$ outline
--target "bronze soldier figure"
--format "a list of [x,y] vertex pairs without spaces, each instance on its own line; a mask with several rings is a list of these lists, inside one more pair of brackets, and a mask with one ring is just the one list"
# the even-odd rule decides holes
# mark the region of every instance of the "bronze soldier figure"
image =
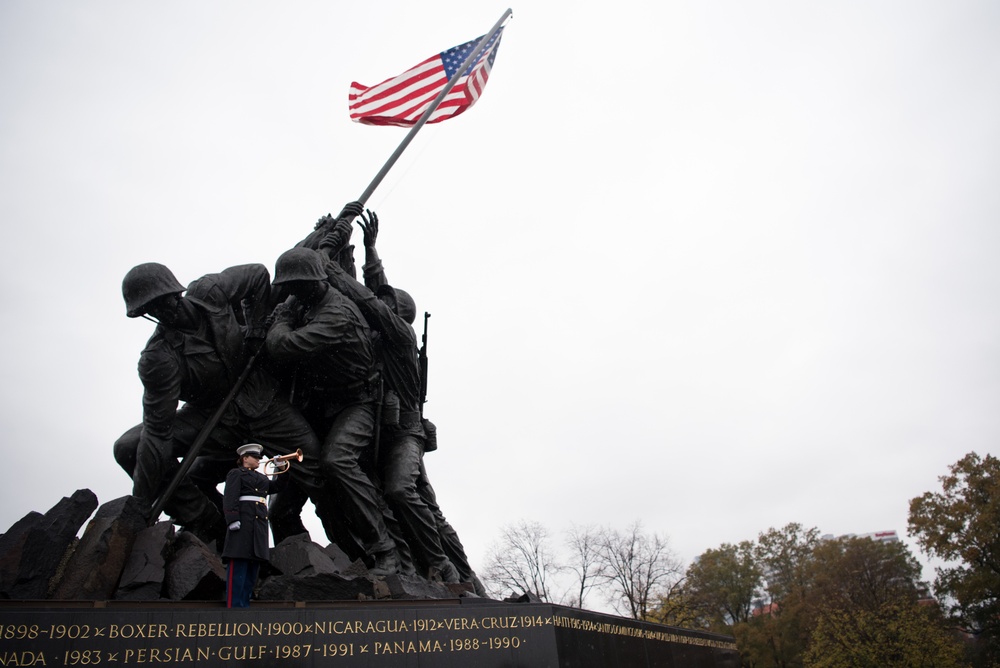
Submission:
[[[378,491],[361,467],[361,460],[370,449],[375,427],[376,399],[379,379],[369,328],[355,305],[327,283],[327,261],[319,252],[303,247],[296,247],[282,254],[276,263],[274,285],[292,294],[296,305],[282,304],[274,311],[274,322],[266,336],[267,351],[275,362],[295,367],[294,402],[323,437],[321,464],[324,473],[336,491],[338,503],[354,540],[362,549],[374,575],[384,575],[396,572],[400,566],[395,543],[389,535],[381,513]],[[354,557],[343,543],[331,538]]]
[[369,210],[359,223],[364,233],[366,261],[363,267],[365,287],[334,268],[329,272],[330,282],[355,302],[370,325],[378,334],[378,348],[387,394],[399,404],[398,421],[384,427],[379,449],[385,495],[425,573],[433,577],[438,576],[447,582],[472,582],[482,591],[478,579],[472,570],[457,534],[442,514],[422,463],[427,441],[422,414],[421,378],[416,335],[412,327],[416,314],[415,303],[408,293],[389,284],[375,246],[378,232],[378,217]]
[[355,303],[370,326],[378,335],[376,346],[381,364],[385,391],[391,405],[398,405],[398,412],[383,410],[383,415],[393,415],[390,419],[382,421],[378,446],[380,471],[383,482],[383,492],[405,535],[424,576],[438,577],[447,582],[459,582],[459,577],[455,568],[444,553],[433,515],[420,497],[417,486],[424,443],[424,433],[419,410],[419,376],[417,358],[416,336],[411,325],[415,316],[415,304],[408,294],[385,285],[379,287],[379,296],[349,276],[335,264],[330,264],[329,282]]
[[[247,363],[252,346],[263,343],[252,336],[264,331],[258,326],[271,308],[270,275],[261,264],[240,265],[196,280],[185,289],[162,263],[145,263],[132,268],[124,278],[122,287],[128,317],[153,316],[158,325],[141,353],[138,368],[143,387],[143,421],[120,437],[113,448],[116,460],[133,479],[133,494],[149,509],[166,488],[179,467],[177,458],[185,456],[205,423],[222,402]],[[230,451],[238,444],[257,440],[271,453],[303,450],[307,460],[291,474],[293,483],[302,487],[315,504],[319,515],[333,513],[332,496],[324,487],[318,464],[319,442],[303,416],[278,394],[278,383],[263,365],[257,365],[227,408],[203,450],[208,457]],[[226,529],[217,505],[186,478],[164,506],[165,512],[207,542],[223,538]]]

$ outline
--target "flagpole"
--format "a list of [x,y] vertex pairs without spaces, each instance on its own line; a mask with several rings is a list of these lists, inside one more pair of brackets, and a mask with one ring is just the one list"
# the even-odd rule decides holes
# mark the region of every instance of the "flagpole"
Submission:
[[487,46],[494,35],[501,27],[508,17],[513,13],[509,7],[488,33],[482,38],[477,46],[440,92],[436,98],[411,129],[371,182],[357,201],[364,205],[420,129],[427,121],[454,86],[458,80],[477,59]]

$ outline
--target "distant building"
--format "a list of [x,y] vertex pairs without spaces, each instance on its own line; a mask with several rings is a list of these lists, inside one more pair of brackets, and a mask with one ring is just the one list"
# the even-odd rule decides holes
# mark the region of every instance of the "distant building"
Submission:
[[846,534],[836,537],[831,534],[822,535],[822,540],[832,540],[836,538],[867,538],[879,542],[898,542],[899,538],[895,530],[886,530],[863,534]]
[[751,616],[755,617],[762,616],[774,616],[779,610],[779,604],[775,602],[769,603],[764,603],[764,601],[759,599],[754,601],[754,607],[751,612]]

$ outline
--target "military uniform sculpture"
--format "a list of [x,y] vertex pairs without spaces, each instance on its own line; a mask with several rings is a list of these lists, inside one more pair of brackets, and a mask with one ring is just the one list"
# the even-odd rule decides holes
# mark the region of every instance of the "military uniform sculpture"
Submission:
[[[128,316],[151,315],[159,324],[140,357],[139,372],[144,387],[143,422],[125,433],[115,444],[115,458],[133,479],[133,494],[149,507],[162,495],[211,413],[225,406],[222,420],[211,432],[190,473],[184,477],[162,507],[177,522],[200,537],[220,541],[227,531],[231,499],[219,499],[214,487],[227,477],[224,463],[235,445],[254,440],[269,454],[302,449],[305,461],[291,469],[287,489],[273,497],[271,526],[276,542],[305,530],[299,516],[306,497],[312,500],[328,537],[351,556],[364,559],[375,576],[413,569],[428,578],[478,583],[457,536],[440,511],[421,459],[427,447],[416,336],[412,328],[417,309],[409,294],[388,284],[375,248],[379,219],[371,212],[360,222],[365,234],[365,286],[355,279],[351,237],[352,221],[364,212],[359,202],[349,203],[336,219],[326,215],[298,246],[278,257],[273,285],[263,265],[244,265],[206,276],[183,288],[166,266],[150,263],[134,267],[122,281]],[[224,399],[249,361],[262,356],[227,407]]]
[[459,582],[459,574],[443,549],[433,513],[421,497],[417,486],[425,444],[425,435],[421,412],[417,338],[412,326],[416,316],[416,306],[409,294],[388,285],[374,249],[378,222],[377,217],[370,212],[363,225],[367,257],[364,286],[360,284],[332,262],[329,268],[329,283],[357,304],[376,337],[376,345],[384,383],[385,409],[382,413],[380,436],[378,446],[379,460],[377,473],[382,477],[384,494],[408,541],[419,572],[439,577],[447,582]]
[[319,252],[306,248],[293,248],[279,257],[276,266],[275,286],[284,286],[299,303],[293,308],[286,306],[279,310],[267,335],[267,353],[278,363],[288,364],[295,374],[296,400],[322,439],[321,466],[346,516],[346,522],[355,540],[375,562],[372,566],[377,575],[395,572],[398,567],[396,547],[384,523],[375,486],[361,467],[361,456],[371,447],[374,431],[379,377],[369,328],[356,306],[327,283],[326,261]]
[[[115,444],[114,457],[133,479],[133,495],[149,508],[164,491],[178,469],[177,457],[184,457],[209,417],[220,405],[248,363],[251,348],[263,343],[254,341],[272,305],[270,301],[270,275],[263,265],[242,265],[202,277],[184,289],[165,265],[147,262],[130,270],[122,283],[128,317],[151,316],[159,322],[139,359],[139,375],[144,388],[142,423],[125,433]],[[238,444],[259,440],[270,455],[302,449],[306,456],[304,464],[293,471],[294,481],[313,500],[320,516],[334,512],[333,500],[317,467],[320,445],[308,423],[280,392],[279,383],[263,364],[257,364],[226,408],[219,425],[213,430],[203,452],[204,456],[229,456]],[[207,542],[224,538],[225,528],[219,507],[190,480],[183,479],[164,507],[172,518]]]

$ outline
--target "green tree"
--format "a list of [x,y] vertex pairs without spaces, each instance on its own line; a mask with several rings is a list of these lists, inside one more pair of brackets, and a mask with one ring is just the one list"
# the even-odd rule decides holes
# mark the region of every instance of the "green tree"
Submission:
[[985,648],[984,665],[1000,665],[1000,460],[990,455],[983,457],[972,451],[949,468],[950,473],[939,478],[943,489],[939,492],[928,492],[910,501],[909,530],[925,552],[944,561],[947,565],[936,569],[935,593],[949,602],[949,610],[954,619],[964,628],[979,636]]
[[715,549],[709,549],[697,557],[687,570],[684,588],[687,601],[704,627],[718,633],[731,633],[735,624],[749,622],[753,605],[763,581],[763,572],[756,560],[753,541],[744,541],[736,545],[726,543]]
[[683,587],[683,595],[674,602],[673,608],[661,607],[675,618],[687,620],[686,626],[730,634],[736,638],[744,667],[799,667],[808,637],[806,607],[806,595],[811,575],[809,564],[819,539],[819,530],[793,523],[779,529],[771,529],[759,535],[757,541],[744,541],[737,544],[727,543],[699,555],[687,570]]
[[758,536],[756,551],[756,557],[764,573],[766,584],[765,590],[770,602],[784,600],[787,596],[804,591],[808,584],[809,576],[809,564],[813,551],[819,543],[819,530],[815,528],[805,528],[799,523],[791,523],[780,529],[772,528]]
[[904,543],[875,541],[867,538],[847,537],[819,542],[814,549],[808,568],[809,573],[811,605],[818,610],[828,609],[877,611],[887,604],[902,601],[916,602],[920,584],[921,567]]
[[903,543],[874,541],[866,538],[843,538],[821,542],[814,550],[809,566],[810,587],[807,597],[814,619],[804,660],[806,666],[819,668],[866,667],[961,666],[962,648],[957,638],[945,626],[935,605],[919,605],[921,567]]
[[819,616],[803,664],[808,668],[958,668],[966,665],[962,660],[962,649],[956,638],[949,633],[930,608],[919,606],[914,600],[882,603],[874,609],[834,608]]
[[772,528],[760,534],[754,551],[755,557],[764,577],[762,605],[747,623],[735,625],[734,632],[746,665],[779,668],[791,668],[801,666],[814,618],[814,612],[809,604],[808,594],[810,589],[812,573],[810,565],[814,551],[819,543],[819,529],[805,528],[799,523],[791,523],[779,529]]
[[[953,666],[961,655],[960,646],[930,608],[919,607],[920,565],[902,542],[879,542],[864,538],[819,539],[818,530],[791,524],[761,533],[756,544],[724,545],[701,555],[689,569],[686,592],[702,604],[701,609],[716,610],[709,626],[700,617],[701,627],[724,632],[719,623],[730,623],[744,666],[755,668],[798,668],[804,666]],[[750,610],[726,602],[736,589],[732,583],[743,583],[742,602],[755,572],[759,574],[755,590],[761,596]]]

